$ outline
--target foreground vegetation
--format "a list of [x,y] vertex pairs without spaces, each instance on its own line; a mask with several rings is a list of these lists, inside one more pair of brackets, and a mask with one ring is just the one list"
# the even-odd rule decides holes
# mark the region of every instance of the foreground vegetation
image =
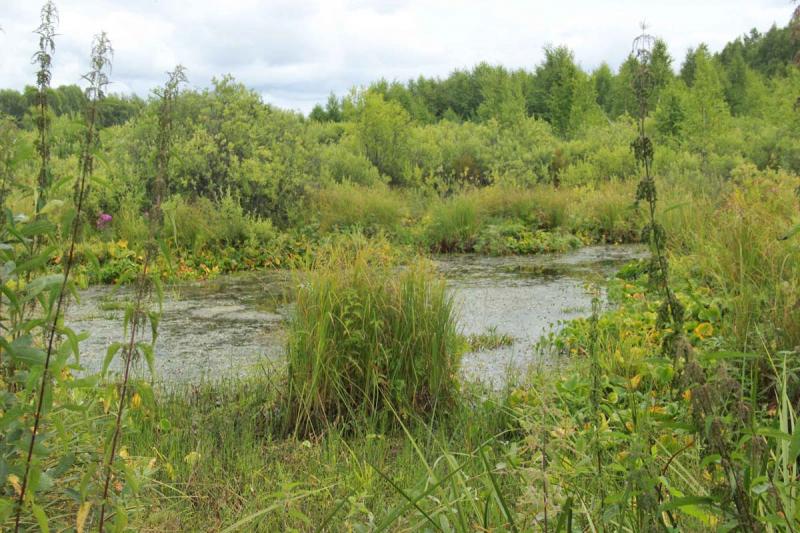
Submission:
[[[42,10],[34,106],[2,118],[2,296],[1,305],[0,521],[7,530],[436,531],[794,531],[800,527],[797,412],[800,407],[800,212],[795,100],[799,78],[789,64],[795,44],[787,27],[735,41],[713,58],[703,46],[690,53],[676,77],[664,44],[643,34],[620,71],[581,72],[565,49],[550,49],[535,74],[484,66],[440,80],[375,85],[315,110],[309,119],[275,109],[227,77],[206,92],[182,91],[185,73],[179,66],[148,102],[115,100],[132,111],[107,118],[111,43],[100,33],[93,44],[83,120],[55,106],[49,82],[58,14],[50,2]],[[501,391],[459,379],[462,351],[514,343],[496,331],[466,339],[459,337],[453,304],[440,277],[421,256],[427,253],[527,254],[567,250],[590,242],[646,243],[651,258],[627,265],[607,285],[609,308],[595,295],[591,316],[573,321],[542,343],[549,362],[509,378]],[[287,265],[296,268],[296,309],[288,327],[287,360],[242,379],[153,389],[141,367],[152,367],[160,314],[158,299],[164,280]],[[87,376],[79,365],[82,334],[64,326],[64,311],[76,286],[96,281],[135,283],[118,341],[110,345],[102,373]],[[115,357],[123,360],[119,376],[107,371]]]

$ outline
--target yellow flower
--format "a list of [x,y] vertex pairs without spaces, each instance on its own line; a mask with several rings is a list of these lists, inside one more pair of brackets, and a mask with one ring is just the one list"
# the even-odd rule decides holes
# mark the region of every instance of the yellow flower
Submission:
[[690,402],[692,397],[692,393],[691,389],[687,389],[682,393],[682,397],[685,401]]
[[714,330],[712,324],[706,322],[702,322],[695,328],[694,332],[697,337],[701,339],[704,339],[712,335]]
[[639,374],[636,375],[630,379],[630,383],[631,389],[636,389],[640,383],[642,378],[643,377]]
[[134,393],[134,394],[131,399],[131,403],[133,408],[139,408],[141,404],[141,397],[138,393]]

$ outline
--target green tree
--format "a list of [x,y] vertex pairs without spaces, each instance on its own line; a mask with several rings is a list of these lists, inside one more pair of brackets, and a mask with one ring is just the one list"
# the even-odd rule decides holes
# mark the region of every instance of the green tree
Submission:
[[24,115],[28,107],[25,97],[17,91],[10,89],[2,89],[0,92],[0,114],[4,114],[14,118],[18,125],[21,124]]
[[573,136],[579,133],[586,128],[600,125],[607,121],[602,109],[597,102],[597,96],[592,78],[580,70],[574,81],[573,101],[571,106],[569,120],[568,133]]
[[655,125],[658,132],[663,138],[675,141],[680,139],[684,129],[685,125],[688,91],[685,84],[682,79],[678,78],[669,85],[663,90],[654,114]]
[[689,92],[689,97],[687,101],[686,134],[690,147],[699,152],[705,163],[711,152],[716,140],[729,121],[730,111],[725,101],[722,81],[706,49],[701,47],[695,52],[693,62],[693,83]]
[[683,63],[680,70],[680,77],[688,87],[692,86],[694,82],[696,70],[696,62],[698,54],[708,58],[709,53],[707,44],[701,43],[696,49],[692,48],[688,49]]
[[613,95],[614,75],[607,63],[603,62],[592,74],[597,103],[609,117],[613,112]]
[[370,91],[366,91],[360,95],[358,117],[355,126],[356,136],[365,155],[382,174],[388,176],[392,185],[405,185],[410,141],[410,126],[411,120],[407,111],[398,102],[387,102],[381,94]]
[[556,132],[563,136],[568,132],[577,78],[579,70],[574,61],[574,55],[569,49],[563,46],[557,47],[546,46],[544,62],[536,68],[536,76],[535,89],[532,95],[531,109],[534,115],[541,117],[550,122]]
[[479,80],[483,99],[477,110],[477,114],[480,120],[485,121],[492,119],[497,120],[502,126],[507,127],[517,124],[526,117],[525,99],[522,90],[521,79],[512,77],[503,67],[485,68]]

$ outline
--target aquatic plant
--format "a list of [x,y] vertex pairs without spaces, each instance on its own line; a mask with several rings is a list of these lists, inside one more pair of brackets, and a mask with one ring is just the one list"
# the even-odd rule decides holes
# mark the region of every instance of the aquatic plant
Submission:
[[466,341],[470,351],[479,351],[492,350],[506,346],[511,346],[514,342],[514,338],[508,334],[499,332],[497,326],[490,326],[485,332],[477,334],[472,334],[466,337]]

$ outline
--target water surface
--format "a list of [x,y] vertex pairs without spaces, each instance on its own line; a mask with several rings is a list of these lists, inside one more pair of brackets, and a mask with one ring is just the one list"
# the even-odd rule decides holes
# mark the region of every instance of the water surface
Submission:
[[[634,246],[593,246],[564,254],[512,257],[489,257],[462,255],[438,257],[435,262],[447,280],[457,305],[459,326],[465,335],[484,333],[491,327],[514,338],[514,344],[499,349],[464,355],[462,367],[467,378],[496,381],[538,359],[533,346],[538,339],[561,321],[588,314],[591,298],[586,289],[588,282],[602,280],[627,261],[643,256],[643,248]],[[156,381],[171,382],[196,380],[246,373],[259,364],[282,361],[285,344],[285,324],[292,311],[290,293],[291,275],[283,270],[220,276],[207,281],[180,284],[168,289],[163,299],[163,310],[156,347]],[[89,332],[89,337],[81,343],[82,364],[89,370],[100,369],[109,344],[124,340],[122,303],[131,297],[131,287],[93,287],[80,293],[80,301],[72,303],[67,312],[67,323],[76,330]],[[140,334],[149,339],[148,329]]]

